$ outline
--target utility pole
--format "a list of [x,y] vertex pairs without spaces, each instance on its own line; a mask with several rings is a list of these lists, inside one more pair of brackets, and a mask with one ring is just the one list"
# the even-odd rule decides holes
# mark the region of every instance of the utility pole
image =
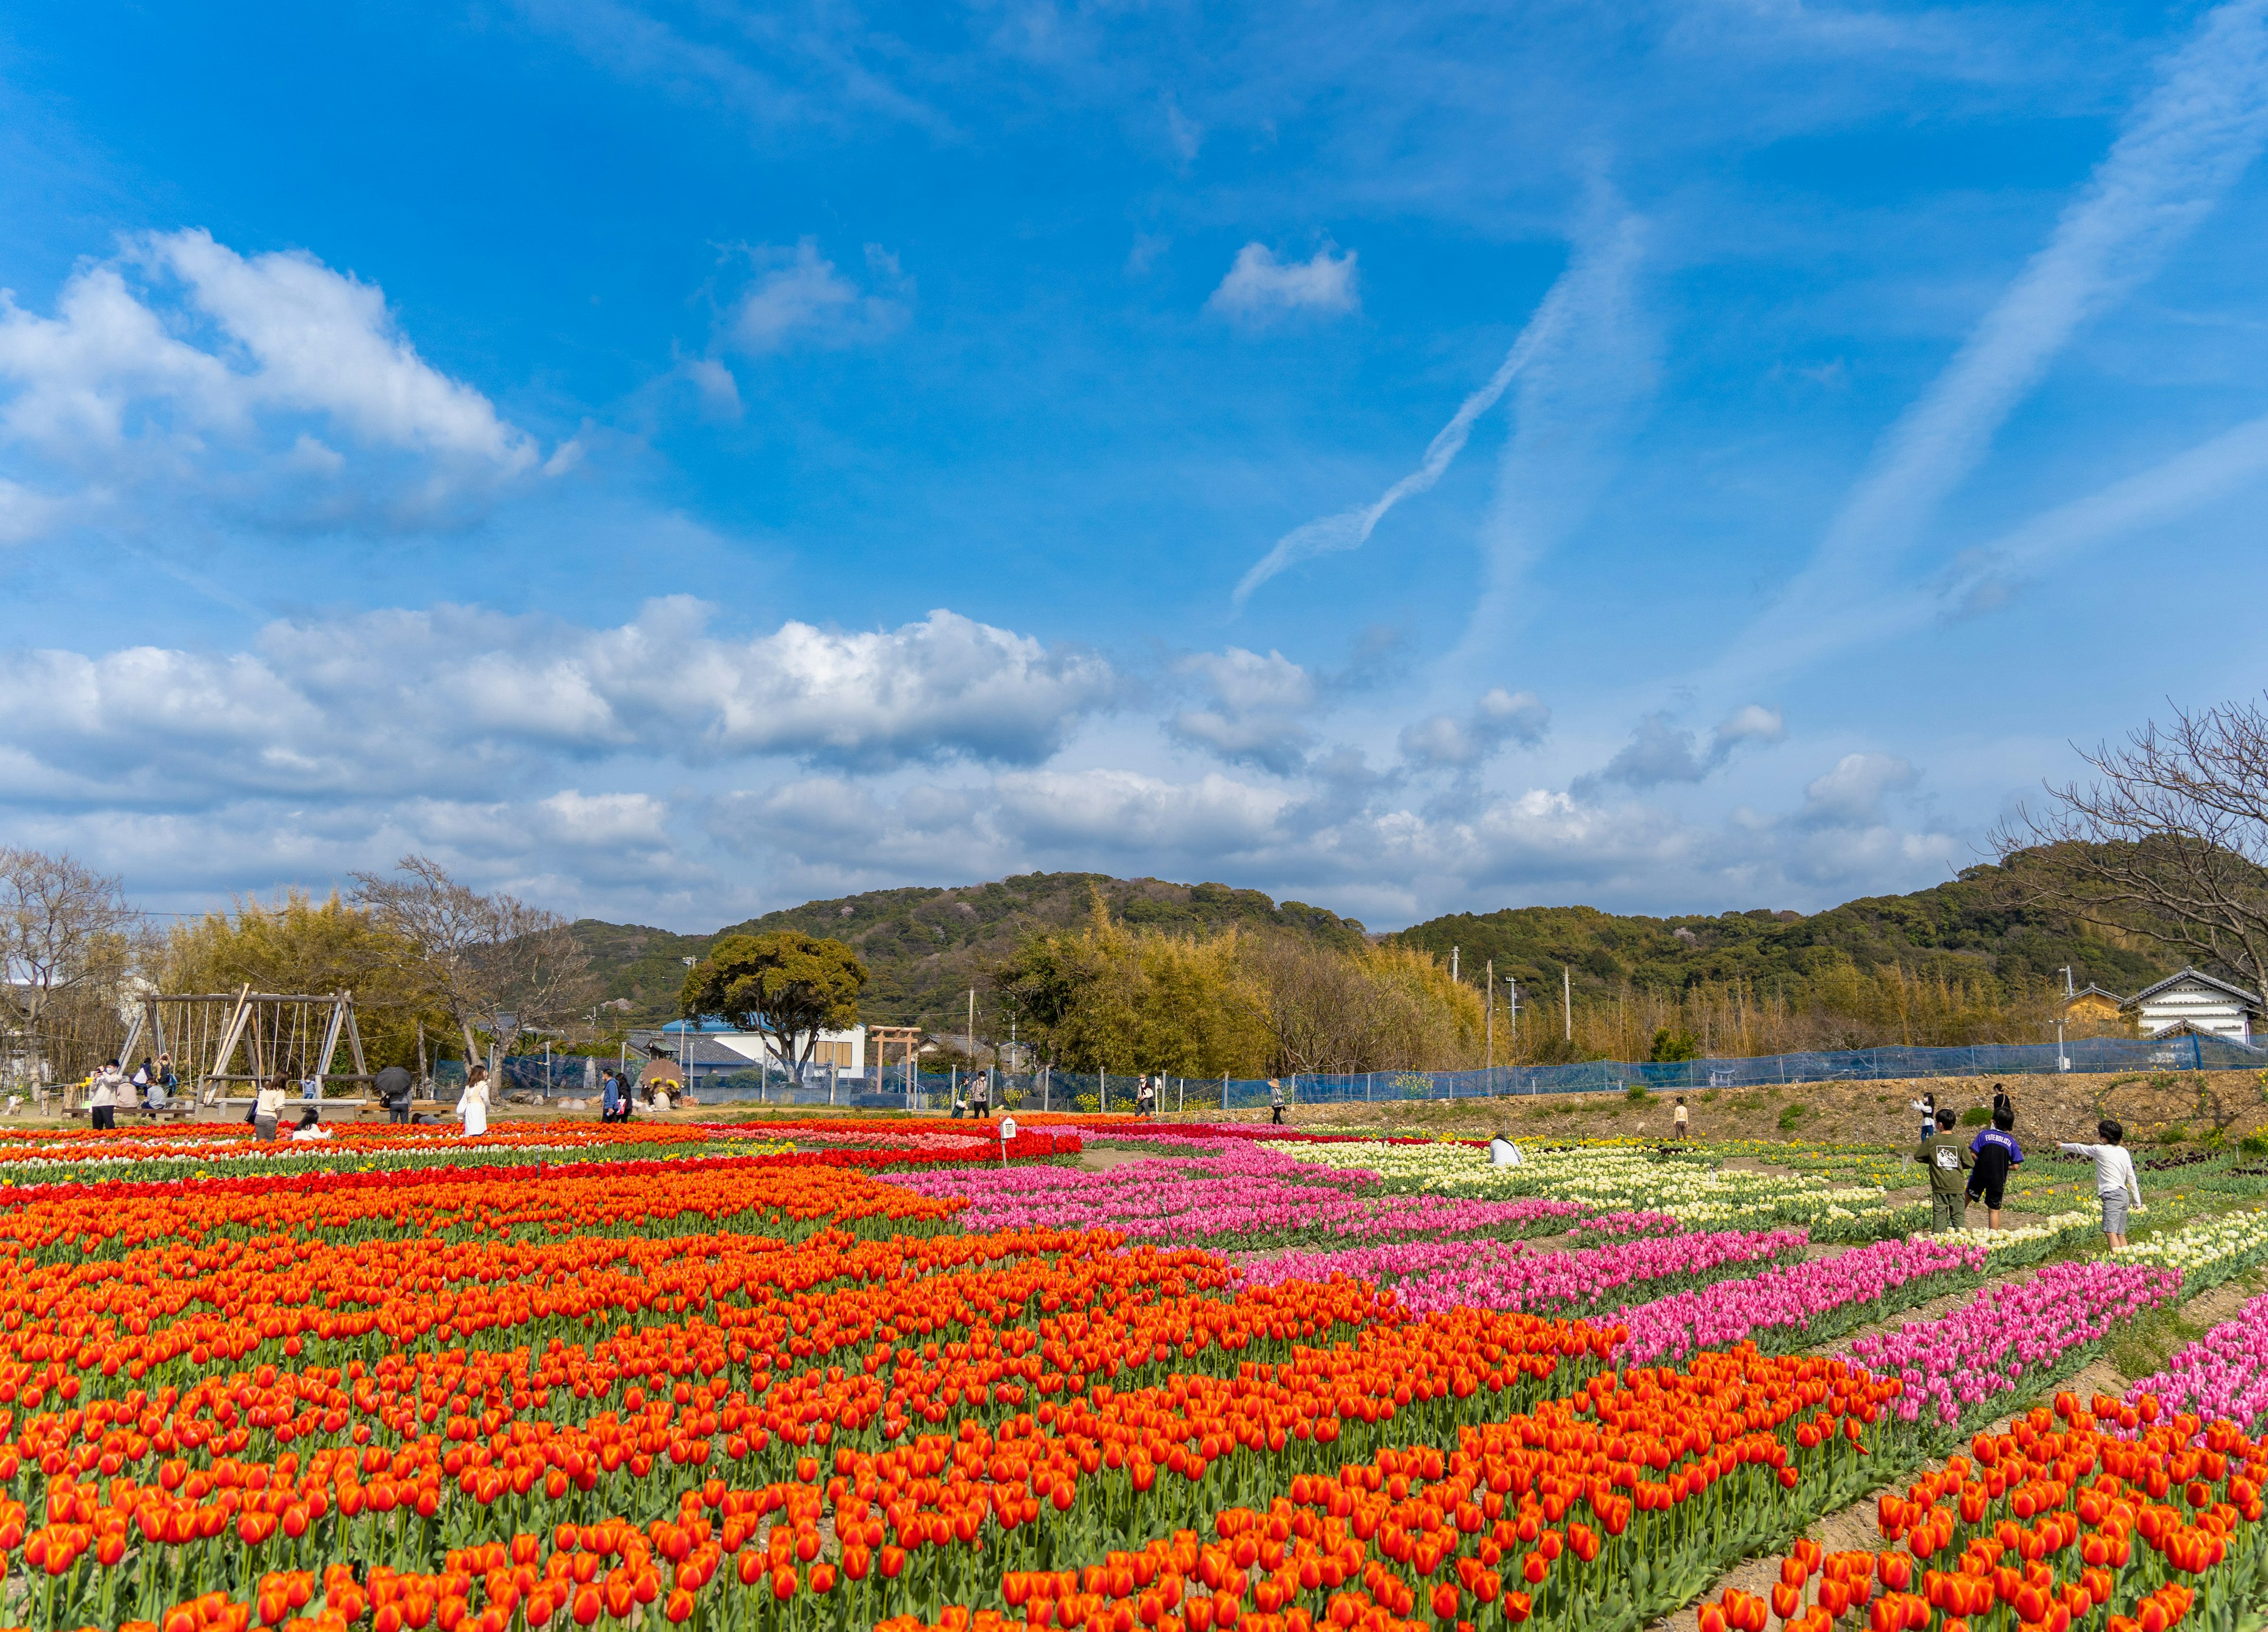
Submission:
[[1485,1029],[1486,1043],[1485,1065],[1492,1076],[1493,1070],[1493,965],[1491,957],[1486,964],[1486,989]]
[[[2064,1036],[2065,1013],[2059,1012],[2057,1023],[2057,1056],[2058,1071],[2070,1070],[2070,1062],[2066,1055]],[[2064,966],[2060,972],[2065,975],[2066,1006],[2075,995],[2073,985],[2073,973],[2071,966]]]
[[1572,1043],[1572,984],[1571,973],[1568,966],[1563,964],[1563,1013],[1565,1023],[1565,1040]]
[[976,1058],[974,1045],[974,1009],[975,991],[972,987],[968,993],[967,1045],[967,1053],[974,1067]]

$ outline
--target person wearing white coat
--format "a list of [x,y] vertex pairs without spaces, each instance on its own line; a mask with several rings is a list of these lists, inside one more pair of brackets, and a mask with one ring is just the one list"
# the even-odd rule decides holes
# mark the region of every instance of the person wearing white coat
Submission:
[[95,1076],[88,1099],[91,1128],[115,1128],[115,1108],[122,1092],[128,1092],[118,1060],[106,1062]]
[[468,1138],[486,1134],[490,1100],[487,1072],[484,1067],[474,1066],[468,1074],[467,1084],[457,1104],[457,1114],[463,1122],[463,1133]]

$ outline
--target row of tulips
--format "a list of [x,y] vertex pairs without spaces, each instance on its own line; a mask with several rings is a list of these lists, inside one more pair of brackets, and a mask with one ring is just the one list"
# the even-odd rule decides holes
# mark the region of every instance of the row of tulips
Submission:
[[1864,1334],[1851,1344],[1852,1356],[1880,1374],[1896,1376],[1906,1385],[1897,1408],[1902,1417],[1950,1426],[1972,1415],[1978,1407],[2014,1391],[2036,1392],[2047,1379],[2074,1368],[2089,1349],[2119,1324],[2175,1300],[2181,1289],[2181,1271],[2098,1261],[2050,1263],[2029,1279],[1989,1286],[1963,1305],[1933,1321],[1911,1323],[1895,1333]]
[[1489,1631],[1528,1624],[1625,1632],[1691,1596],[1727,1561],[1866,1488],[1867,1459],[1893,1430],[1884,1408],[1896,1392],[1834,1360],[1769,1358],[1748,1350],[1703,1357],[1686,1371],[1635,1369],[1506,1418],[1462,1429],[1452,1441],[1413,1444],[1344,1461],[1330,1474],[1293,1476],[1268,1499],[1220,1507],[1190,1530],[1103,1529],[1088,1540],[1083,1570],[1020,1570],[1012,1553],[976,1582],[934,1581],[935,1598],[881,1623],[882,1632],[945,1632],[998,1627],[1155,1627],[1165,1632],[1307,1632],[1320,1627],[1379,1631],[1433,1625]]
[[1580,1248],[1538,1253],[1523,1242],[1438,1241],[1329,1253],[1287,1253],[1245,1268],[1245,1283],[1256,1286],[1348,1275],[1391,1286],[1397,1302],[1415,1314],[1466,1307],[1565,1313],[1610,1309],[1633,1297],[1656,1297],[1756,1273],[1759,1268],[1800,1258],[1808,1242],[1802,1231],[1706,1232],[1663,1238],[1647,1236]]
[[[11,1191],[11,1239],[0,1245],[33,1256],[102,1253],[169,1237],[192,1242],[271,1228],[284,1217],[300,1228],[330,1227],[372,1236],[446,1225],[460,1210],[487,1212],[504,1202],[517,1227],[557,1233],[562,1227],[605,1228],[603,1218],[577,1202],[639,1195],[644,1199],[629,1222],[642,1231],[722,1217],[715,1205],[731,1195],[699,1178],[731,1174],[880,1171],[1000,1161],[997,1143],[979,1156],[865,1149],[787,1151],[756,1145],[733,1156],[685,1156],[554,1165],[525,1152],[496,1166],[402,1165],[252,1176],[238,1173],[180,1181],[71,1182]],[[915,1197],[894,1186],[836,1186],[824,1180],[788,1214],[793,1221],[862,1228],[877,1220],[902,1224],[942,1219],[961,1211],[958,1202]],[[1043,1130],[1020,1134],[1005,1145],[1007,1161],[1044,1160],[1077,1153],[1077,1146]],[[274,1212],[266,1203],[280,1199],[333,1198],[337,1207]],[[183,1202],[183,1206],[122,1207],[144,1202]]]
[[[698,1469],[664,1482],[644,1509],[674,1519],[572,1518],[585,1469],[485,1540],[446,1481],[403,1482],[379,1473],[383,1458],[317,1452],[312,1461],[367,1466],[369,1484],[261,1480],[231,1467],[210,1493],[125,1478],[50,1484],[23,1545],[44,1628],[128,1619],[172,1628],[211,1592],[248,1589],[259,1620],[372,1626],[541,1626],[563,1614],[582,1624],[659,1601],[670,1621],[812,1629],[941,1620],[948,1605],[1068,1628],[1126,1614],[1174,1632],[1380,1623],[1425,1602],[1440,1618],[1629,1627],[1691,1592],[1736,1551],[1857,1492],[1896,1390],[1832,1360],[1771,1360],[1748,1350],[1675,1373],[1636,1371],[1511,1413],[1461,1409],[1454,1392],[1312,1459],[1259,1440],[1187,1456],[1156,1428],[1153,1405],[1099,1390],[1094,1408],[1047,1426],[1029,1416],[875,1452],[847,1444],[799,1461],[792,1478],[750,1489]],[[366,1562],[356,1575],[331,1570],[342,1556]],[[1225,1545],[1191,1547],[1200,1530]]]
[[1391,1187],[1483,1199],[1544,1196],[1578,1203],[1594,1211],[1641,1210],[1672,1214],[1687,1228],[1806,1226],[1816,1239],[1867,1239],[1906,1233],[1927,1224],[1927,1206],[1892,1205],[1878,1185],[1835,1185],[1817,1176],[1716,1166],[1703,1153],[1628,1145],[1528,1148],[1518,1165],[1495,1165],[1486,1149],[1448,1143],[1404,1147],[1359,1142],[1286,1145],[1287,1153],[1318,1165],[1373,1171]]
[[1239,1141],[1187,1158],[1158,1158],[1118,1165],[1102,1173],[1057,1166],[909,1174],[896,1181],[922,1195],[961,1196],[969,1202],[964,1227],[988,1230],[1039,1227],[1115,1230],[1136,1239],[1244,1250],[1306,1241],[1378,1241],[1404,1239],[1557,1233],[1593,1211],[1576,1203],[1542,1198],[1489,1202],[1381,1192],[1376,1175],[1364,1169],[1318,1167],[1263,1143]]
[[1701,1291],[1681,1292],[1624,1309],[1616,1317],[1628,1330],[1623,1356],[1642,1364],[1750,1340],[1771,1350],[1815,1346],[2040,1259],[2072,1241],[2070,1233],[2041,1231],[1962,1241],[1925,1236],[1855,1247],[1831,1256],[1773,1268]]
[[2249,1434],[2268,1425],[2268,1294],[2249,1299],[2234,1317],[2218,1324],[2196,1341],[2176,1352],[2161,1370],[2133,1385],[2128,1399],[2154,1398],[2169,1410],[2187,1413],[2208,1422],[2226,1420]]
[[[1235,1308],[1274,1316],[1268,1326],[1209,1331],[1204,1358],[1249,1354],[1264,1329],[1285,1360],[1194,1375],[1189,1341],[1163,1369],[1139,1364],[1161,1334],[1184,1334],[1225,1308],[1183,1298],[1126,1346],[1075,1350],[1063,1339],[1103,1307],[1126,1318],[1146,1268],[1152,1293],[1227,1269],[1202,1253],[1116,1255],[1085,1236],[1015,1243],[977,1238],[835,1244],[785,1280],[787,1319],[766,1327],[666,1320],[622,1328],[585,1350],[551,1339],[536,1357],[473,1347],[382,1356],[376,1366],[235,1371],[179,1396],[136,1394],[34,1415],[0,1469],[48,1519],[40,1554],[66,1606],[101,1595],[185,1602],[224,1582],[236,1591],[274,1572],[309,1576],[340,1552],[412,1576],[441,1547],[486,1545],[550,1525],[659,1510],[722,1477],[813,1482],[834,1466],[807,1527],[843,1535],[878,1514],[898,1548],[929,1562],[909,1579],[936,1604],[967,1599],[985,1553],[1051,1570],[1201,1518],[1191,1504],[1271,1503],[1291,1476],[1324,1474],[1412,1430],[1449,1444],[1526,1399],[1528,1421],[1555,1420],[1550,1395],[1592,1375],[1618,1333],[1479,1312],[1368,1326],[1360,1300],[1326,1310],[1313,1286],[1243,1293]],[[734,1279],[721,1239],[688,1244],[679,1280],[665,1251],[638,1277],[663,1313],[703,1276]],[[1018,1308],[1050,1298],[1080,1314],[1030,1333],[1012,1324]],[[1082,1247],[1090,1253],[1088,1285],[1066,1284],[1057,1264]],[[914,1342],[909,1293],[927,1293],[931,1341]],[[909,1249],[927,1255],[924,1274],[909,1281],[887,1259]],[[1346,1330],[1352,1341],[1330,1349],[1298,1344],[1295,1335]],[[1052,1369],[1068,1364],[1137,1380],[1123,1389]],[[863,1332],[832,1289],[848,1286],[865,1300]],[[103,1546],[123,1516],[148,1545]],[[988,1324],[1010,1341],[989,1350],[968,1339]],[[1743,1399],[1768,1362],[1747,1350]],[[873,1339],[854,1376],[845,1364],[862,1338]],[[1874,1411],[1900,1390],[1875,1383]],[[745,1372],[755,1393],[726,1387]]]
[[2098,1394],[2087,1403],[2067,1393],[2013,1421],[2005,1433],[1977,1435],[1969,1448],[1876,1503],[1885,1551],[1823,1555],[1815,1545],[1800,1545],[1781,1562],[1780,1579],[1765,1599],[1730,1592],[1701,1613],[1701,1632],[1762,1632],[1772,1621],[1794,1632],[1828,1632],[1842,1617],[1864,1609],[1871,1632],[1968,1632],[1986,1628],[2061,1632],[2080,1622],[2111,1632],[2235,1632],[2268,1583],[2268,1532],[2260,1492],[2268,1477],[2268,1445],[2224,1423],[2162,1410],[2152,1394],[2128,1403]]

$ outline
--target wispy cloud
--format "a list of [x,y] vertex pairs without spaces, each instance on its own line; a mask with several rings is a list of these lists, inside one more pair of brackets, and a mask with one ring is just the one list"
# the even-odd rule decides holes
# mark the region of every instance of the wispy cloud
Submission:
[[1943,614],[1956,617],[1990,612],[2011,599],[2028,579],[2049,563],[2154,526],[2168,525],[2206,504],[2236,493],[2268,476],[2268,415],[2244,423],[2136,474],[2032,518],[1990,544],[1964,555],[1929,591],[1926,598]]
[[1397,741],[1403,762],[1414,769],[1474,771],[1513,742],[1534,747],[1542,741],[1550,725],[1550,708],[1531,691],[1514,693],[1496,687],[1482,695],[1469,717],[1462,721],[1448,714],[1436,714],[1403,729]]
[[1298,312],[1338,315],[1352,312],[1358,307],[1355,251],[1335,254],[1327,245],[1306,261],[1280,261],[1266,246],[1256,242],[1246,244],[1207,302],[1207,310],[1247,326],[1256,327]]
[[906,323],[914,287],[894,256],[871,243],[865,251],[872,287],[861,287],[821,254],[814,239],[806,237],[792,248],[766,246],[753,252],[760,273],[732,307],[724,323],[720,339],[732,349],[757,353],[778,351],[799,343],[839,348],[887,337]]
[[[2163,66],[2158,79],[2051,235],[1926,393],[1891,428],[1808,565],[1779,597],[1764,621],[1775,628],[1808,628],[1852,606],[1932,530],[1942,502],[1976,467],[2011,410],[2036,385],[2076,331],[2152,276],[2247,168],[2268,138],[2268,0],[2235,0],[2211,11]],[[1785,668],[1788,648],[1771,641],[1743,640],[1742,673],[1754,661]]]
[[1596,189],[1558,323],[1518,381],[1513,430],[1501,454],[1493,499],[1480,530],[1482,582],[1462,639],[1448,663],[1460,674],[1485,665],[1523,613],[1526,574],[1534,562],[1570,542],[1586,521],[1656,386],[1659,337],[1639,298],[1638,284],[1647,237],[1646,225],[1601,182]]
[[1636,251],[1636,223],[1624,216],[1602,241],[1579,245],[1573,259],[1542,299],[1490,379],[1469,395],[1427,446],[1418,467],[1395,482],[1371,504],[1308,522],[1284,535],[1240,580],[1232,595],[1232,606],[1240,612],[1256,590],[1292,566],[1315,556],[1359,548],[1372,535],[1380,521],[1403,500],[1428,491],[1438,483],[1466,445],[1475,423],[1498,402],[1513,381],[1560,340],[1573,314],[1592,304],[1602,281],[1621,282]]
[[1697,783],[1727,763],[1737,748],[1750,743],[1770,744],[1783,741],[1787,732],[1780,711],[1751,703],[1732,713],[1714,729],[1705,747],[1698,743],[1692,730],[1679,725],[1668,711],[1653,712],[1640,718],[1629,742],[1594,776],[1579,779],[1575,789],[1580,794],[1602,783],[1615,783],[1639,790],[1674,783]]

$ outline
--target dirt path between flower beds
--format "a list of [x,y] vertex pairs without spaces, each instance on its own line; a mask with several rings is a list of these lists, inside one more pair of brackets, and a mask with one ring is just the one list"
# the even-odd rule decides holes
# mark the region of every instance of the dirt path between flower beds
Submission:
[[[1717,1600],[1728,1587],[1763,1596],[1778,1581],[1785,1548],[1742,1561],[1722,1574],[1691,1604],[1652,1623],[1647,1632],[1698,1632],[1698,1608],[1702,1604]],[[1875,1522],[1876,1499],[1872,1492],[1852,1504],[1815,1521],[1803,1533],[1828,1551],[1881,1550],[1882,1539]],[[2207,1328],[2234,1316],[2256,1290],[2250,1276],[2238,1276],[2175,1307],[2184,1323]],[[1821,1353],[1846,1354],[1851,1342],[1866,1333],[1891,1331],[1906,1322],[1938,1318],[1984,1290],[1977,1288],[1947,1296],[1827,1346]],[[2084,1398],[2098,1392],[2121,1395],[2136,1379],[2121,1376],[2103,1354],[2060,1386]],[[2019,1284],[2036,1272],[2029,1269],[1989,1284]],[[2004,1415],[1989,1424],[1989,1432],[2005,1432],[2013,1418]]]

